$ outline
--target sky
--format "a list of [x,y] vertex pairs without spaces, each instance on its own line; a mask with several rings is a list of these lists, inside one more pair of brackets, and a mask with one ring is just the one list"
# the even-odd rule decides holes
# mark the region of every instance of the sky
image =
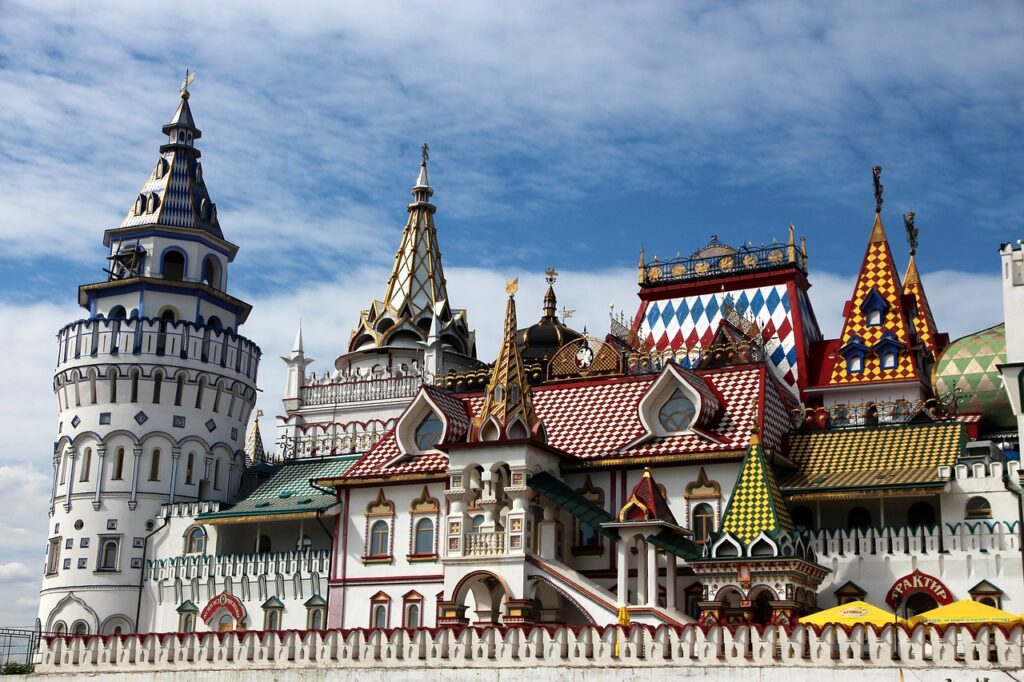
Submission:
[[495,2],[235,2],[121,3],[0,0],[0,328],[6,351],[0,355],[0,427],[7,436],[0,458],[0,498],[12,513],[0,515],[0,625],[32,624],[42,567],[57,411],[51,388],[57,329],[84,314],[74,303],[77,285],[104,279],[103,230],[119,225],[152,167],[186,67],[198,71],[190,102],[202,136],[204,175],[226,236],[242,248],[228,275],[230,291],[255,306],[242,332],[263,347],[260,408],[278,415],[285,370],[277,357],[289,351],[300,316],[313,369],[322,374],[342,351],[361,308],[382,295],[424,142],[431,144],[430,175],[452,305],[467,308],[484,360],[496,352],[507,277],[520,278],[519,320],[540,316],[544,268],[557,267],[559,304],[577,311],[570,323],[603,335],[611,306],[630,315],[636,310],[635,267],[640,247],[663,257],[696,251],[715,234],[728,243],[783,241],[790,223],[808,239],[813,305],[825,334],[838,335],[843,303],[850,295],[873,219],[871,166],[883,166],[884,219],[900,268],[907,262],[901,215],[914,210],[920,232],[919,265],[938,325],[955,337],[1002,321],[996,247],[1023,236],[1024,193],[1024,4],[1017,2]]

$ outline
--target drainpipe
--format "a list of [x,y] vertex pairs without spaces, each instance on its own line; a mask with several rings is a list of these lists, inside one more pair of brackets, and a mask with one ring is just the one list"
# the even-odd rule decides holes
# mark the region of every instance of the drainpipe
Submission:
[[138,590],[137,608],[135,622],[135,630],[137,635],[139,632],[139,620],[141,613],[141,604],[145,577],[147,569],[146,560],[146,554],[148,547],[148,541],[150,537],[167,527],[169,524],[169,514],[163,517],[163,523],[144,537],[142,561],[142,567],[140,571],[140,576]]

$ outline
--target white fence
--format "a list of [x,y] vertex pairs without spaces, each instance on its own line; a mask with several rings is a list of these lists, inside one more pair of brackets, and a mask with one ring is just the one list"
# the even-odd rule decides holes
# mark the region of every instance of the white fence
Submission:
[[281,670],[323,667],[374,668],[426,668],[593,667],[774,666],[841,669],[902,667],[928,670],[1021,669],[1024,625],[1007,631],[995,626],[981,626],[975,633],[966,627],[916,626],[913,630],[889,624],[880,630],[858,625],[848,631],[838,626],[825,626],[820,632],[809,626],[755,628],[751,626],[703,628],[693,625],[682,627],[564,627],[364,630],[204,633],[47,637],[41,642],[37,673],[100,673],[268,668]]

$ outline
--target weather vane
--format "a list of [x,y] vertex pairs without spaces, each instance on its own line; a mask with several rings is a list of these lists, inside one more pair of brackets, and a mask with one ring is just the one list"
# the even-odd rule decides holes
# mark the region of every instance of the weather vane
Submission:
[[873,174],[874,192],[876,203],[876,213],[880,213],[883,202],[883,192],[884,188],[881,182],[881,174],[882,170],[881,166],[875,166],[872,170]]
[[918,230],[915,224],[915,212],[908,212],[904,217],[904,224],[908,243],[910,247],[909,252],[911,256],[915,255],[918,244]]
[[507,280],[505,289],[507,294],[514,296],[518,289],[518,278]]
[[187,69],[186,74],[184,78],[181,83],[180,90],[181,96],[187,98],[188,94],[188,87],[194,80],[196,71],[191,71]]
[[559,273],[553,268],[548,268],[545,272],[546,277],[546,281],[549,285],[553,285],[556,280]]
[[424,143],[421,148],[421,153],[422,159],[424,163],[429,159],[429,145],[426,143]]
[[577,310],[568,309],[564,305],[561,312],[562,316],[562,322],[565,323],[569,319],[573,317],[576,311]]

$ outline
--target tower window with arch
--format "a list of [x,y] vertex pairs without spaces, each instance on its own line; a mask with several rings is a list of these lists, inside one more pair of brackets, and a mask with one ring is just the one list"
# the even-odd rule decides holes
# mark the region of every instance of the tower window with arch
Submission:
[[692,424],[696,411],[695,405],[683,392],[680,388],[676,388],[660,409],[658,413],[658,418],[661,425],[666,431],[673,432],[682,431],[688,428]]
[[366,520],[366,541],[364,551],[364,563],[390,563],[392,559],[392,526],[395,514],[395,506],[393,502],[385,498],[383,488],[380,488],[376,498],[367,505],[365,514]]
[[969,498],[965,506],[965,518],[970,520],[973,519],[992,519],[992,513],[991,505],[985,497],[977,496]]
[[411,591],[403,596],[403,627],[413,629],[420,627],[423,624],[421,619],[423,598],[417,591]]
[[160,403],[163,378],[163,371],[157,370],[152,373],[153,389],[152,403],[156,404]]
[[202,277],[203,283],[212,288],[217,289],[221,289],[221,270],[220,263],[216,258],[211,256],[204,260]]
[[81,465],[79,482],[89,482],[92,456],[92,449],[87,447],[83,450]]
[[99,571],[112,572],[118,570],[118,560],[120,539],[115,537],[102,537],[99,546],[99,554],[97,564]]
[[186,260],[184,253],[176,249],[170,249],[164,252],[161,262],[161,274],[164,279],[176,281],[183,281],[185,276]]
[[420,423],[417,427],[415,434],[415,440],[417,449],[421,451],[426,451],[434,449],[441,438],[443,431],[443,425],[441,421],[434,412],[430,412]]
[[113,480],[123,480],[125,456],[125,449],[122,447],[116,448],[111,478]]
[[190,452],[187,455],[186,464],[185,483],[189,485],[194,485],[194,471],[195,457],[194,453]]
[[382,629],[387,628],[389,623],[390,598],[385,592],[379,592],[371,598],[371,617],[370,628]]
[[686,485],[684,495],[689,522],[689,527],[694,533],[695,542],[703,544],[716,529],[718,517],[721,509],[721,485],[716,481],[709,479],[703,466],[699,471],[697,479]]
[[132,369],[130,373],[130,402],[134,403],[138,402],[138,398],[140,375],[140,371],[137,369]]
[[435,525],[432,519],[426,518],[421,518],[415,522],[414,537],[414,549],[413,554],[418,555],[430,555],[434,554]]
[[185,537],[185,554],[201,554],[205,553],[207,536],[205,531],[202,527],[194,526],[187,531]]
[[153,450],[151,455],[149,476],[148,480],[154,482],[159,481],[160,479],[161,452],[159,448]]
[[176,387],[174,405],[177,406],[181,406],[183,398],[185,383],[186,379],[184,374],[179,374],[176,381]]

